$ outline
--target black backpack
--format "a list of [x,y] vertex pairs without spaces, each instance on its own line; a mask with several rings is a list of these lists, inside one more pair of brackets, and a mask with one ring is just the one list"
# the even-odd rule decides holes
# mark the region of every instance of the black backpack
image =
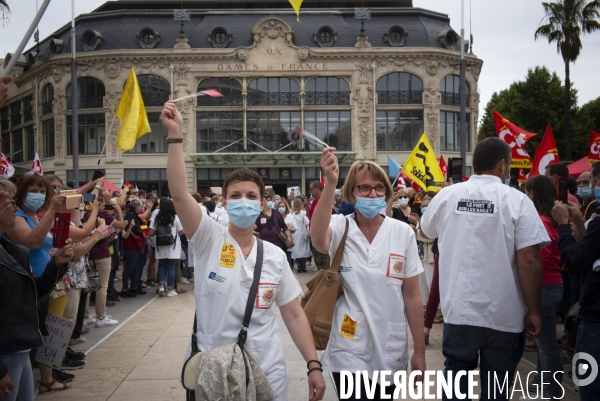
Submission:
[[176,244],[176,237],[172,236],[171,225],[166,226],[162,225],[157,225],[156,234],[156,246],[168,246]]

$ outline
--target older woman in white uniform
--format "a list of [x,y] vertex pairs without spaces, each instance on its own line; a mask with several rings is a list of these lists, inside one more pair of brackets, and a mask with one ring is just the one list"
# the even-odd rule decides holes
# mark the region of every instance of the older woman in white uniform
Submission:
[[[253,235],[254,223],[260,212],[260,205],[266,189],[259,175],[247,169],[236,170],[227,177],[223,185],[223,193],[230,221],[229,227],[223,227],[212,219],[206,217],[188,190],[182,142],[182,119],[172,100],[165,104],[160,119],[168,130],[168,141],[169,145],[167,167],[169,187],[178,214],[195,255],[195,290],[198,346],[201,351],[207,351],[219,346],[235,343],[241,326],[257,259],[257,242]],[[325,386],[308,322],[297,298],[302,291],[288,266],[286,256],[281,249],[264,241],[263,264],[255,306],[251,318],[246,346],[256,357],[272,388],[278,396],[276,400],[287,400],[287,377],[282,343],[276,317],[271,310],[272,304],[277,304],[284,322],[294,342],[308,364],[309,400],[321,400],[324,394]]]
[[[327,177],[326,185],[314,213],[310,230],[313,245],[322,252],[328,252],[332,260],[341,241],[347,221],[349,226],[340,269],[344,292],[337,302],[329,342],[322,359],[325,368],[333,373],[339,395],[339,371],[368,371],[372,381],[374,370],[389,370],[393,372],[407,369],[409,360],[407,337],[407,320],[414,340],[414,352],[411,359],[411,369],[424,371],[425,367],[425,351],[422,307],[418,276],[422,271],[414,232],[409,226],[384,215],[386,205],[392,200],[393,192],[387,175],[377,164],[367,161],[354,162],[341,192],[345,202],[355,204],[356,213],[348,216],[330,214],[330,206],[334,200],[339,171],[333,148],[323,149],[321,166]],[[392,395],[392,388],[385,388],[386,393]],[[377,387],[377,397],[382,389]],[[360,395],[365,397],[364,388]],[[393,382],[394,377],[386,377]]]

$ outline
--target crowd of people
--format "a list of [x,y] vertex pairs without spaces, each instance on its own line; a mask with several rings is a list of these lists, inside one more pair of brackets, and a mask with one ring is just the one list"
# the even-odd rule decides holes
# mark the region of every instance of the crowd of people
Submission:
[[[175,296],[186,291],[182,286],[194,275],[187,265],[186,240],[171,200],[130,186],[110,194],[104,187],[104,178],[99,178],[82,186],[75,194],[92,194],[93,201],[84,202],[81,196],[77,208],[67,210],[66,198],[75,195],[57,176],[28,172],[13,181],[0,179],[0,229],[2,237],[0,244],[0,311],[0,398],[12,400],[32,400],[35,389],[31,367],[37,366],[40,372],[39,393],[69,389],[75,375],[67,372],[85,367],[85,354],[70,347],[86,342],[84,335],[93,329],[114,326],[120,323],[108,314],[108,308],[115,307],[122,298],[132,298],[145,295],[152,286],[160,296]],[[72,321],[74,326],[64,358],[59,365],[49,366],[35,361],[43,336],[48,334],[44,323],[49,312]],[[53,247],[55,215],[66,212],[70,214],[70,222],[63,219],[62,224],[69,224],[67,245],[59,250]],[[115,281],[121,281],[122,290],[115,289]],[[164,244],[164,237],[169,237],[169,245]]]

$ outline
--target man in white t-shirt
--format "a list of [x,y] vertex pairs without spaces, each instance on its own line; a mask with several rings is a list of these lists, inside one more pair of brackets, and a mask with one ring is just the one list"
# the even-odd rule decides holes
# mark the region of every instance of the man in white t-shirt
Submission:
[[[229,227],[221,226],[203,212],[188,191],[182,131],[183,121],[173,101],[167,101],[161,115],[161,120],[168,131],[167,142],[169,146],[167,165],[169,188],[177,213],[184,218],[180,221],[189,240],[189,247],[194,249],[195,287],[197,330],[196,335],[198,348],[202,351],[208,351],[216,347],[236,343],[254,276],[254,268],[257,257],[257,240],[253,235],[254,223],[260,212],[260,202],[265,192],[264,184],[258,174],[248,169],[235,170],[227,176],[223,184],[223,194],[230,219]],[[286,255],[281,249],[264,241],[263,264],[256,300],[249,326],[246,346],[255,356],[277,396],[276,400],[287,400],[287,375],[282,343],[276,317],[271,310],[272,304],[277,304],[284,322],[295,344],[307,362],[308,370],[309,401],[322,400],[325,389],[321,366],[318,360],[308,320],[297,298],[302,292],[287,263]]]
[[[474,175],[466,182],[446,187],[432,199],[421,221],[420,232],[430,239],[438,238],[439,258],[439,280],[441,307],[444,317],[444,333],[442,350],[445,357],[446,372],[456,373],[476,369],[480,360],[480,375],[483,399],[488,394],[488,372],[496,372],[499,382],[503,383],[507,373],[510,381],[523,352],[525,337],[533,339],[539,336],[541,327],[540,298],[543,271],[539,252],[550,240],[531,200],[521,192],[504,184],[510,176],[511,148],[499,138],[486,138],[476,146],[473,156]],[[467,378],[463,377],[460,390],[466,390]],[[508,396],[506,386],[502,397]],[[494,384],[493,373],[489,384]],[[491,395],[494,389],[489,386]]]

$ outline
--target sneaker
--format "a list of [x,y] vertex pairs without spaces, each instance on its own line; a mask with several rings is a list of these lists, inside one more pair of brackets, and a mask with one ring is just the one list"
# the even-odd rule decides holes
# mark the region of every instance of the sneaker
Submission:
[[119,322],[116,320],[114,320],[107,316],[103,319],[99,320],[97,320],[95,326],[98,328],[111,326],[118,325]]
[[67,358],[65,358],[61,364],[61,368],[65,370],[74,370],[83,368],[85,366],[85,362],[80,360],[74,360]]
[[120,298],[119,294],[116,292],[114,292],[107,295],[107,300],[109,300],[115,302],[120,302],[121,299]]
[[71,346],[81,344],[85,342],[87,338],[79,336],[81,337],[77,338],[71,339],[69,341],[69,345]]
[[146,286],[150,286],[153,287],[157,286],[157,283],[153,280],[150,280],[146,281]]
[[184,277],[181,277],[181,281],[179,281],[183,284],[188,284],[190,283],[188,279]]
[[82,327],[80,334],[85,334],[90,332],[90,328],[86,327],[84,327],[83,329]]
[[134,298],[138,295],[129,290],[123,290],[122,292],[121,290],[120,296],[123,298]]
[[140,288],[133,288],[129,291],[131,291],[131,293],[138,295],[145,295],[146,293],[146,291],[144,291]]
[[65,356],[68,358],[72,360],[81,360],[85,359],[86,356],[85,353],[77,351],[72,350],[69,346],[66,351]]
[[168,291],[167,296],[168,297],[178,296],[177,295],[179,294],[173,289],[172,289]]
[[59,382],[64,383],[70,382],[74,379],[75,375],[71,374],[68,373],[63,370],[61,370],[53,369],[52,374],[53,379],[54,379]]
[[88,326],[96,323],[96,318],[94,317],[89,317],[88,319],[84,319],[83,326]]
[[165,294],[165,290],[164,285],[160,285],[158,292],[159,297],[163,297]]
[[117,276],[115,276],[114,279],[115,282],[121,281],[121,278]]
[[140,288],[141,289],[146,289],[148,288],[146,284],[145,283],[141,283]]
[[535,392],[539,391],[540,387],[540,375],[538,374],[536,374],[533,379],[534,380],[529,381],[528,384],[527,389],[528,387],[529,392]]
[[313,267],[313,272],[318,272],[319,270],[316,266],[314,269]]
[[105,307],[114,307],[116,304],[116,302],[111,301],[107,299],[105,305]]

